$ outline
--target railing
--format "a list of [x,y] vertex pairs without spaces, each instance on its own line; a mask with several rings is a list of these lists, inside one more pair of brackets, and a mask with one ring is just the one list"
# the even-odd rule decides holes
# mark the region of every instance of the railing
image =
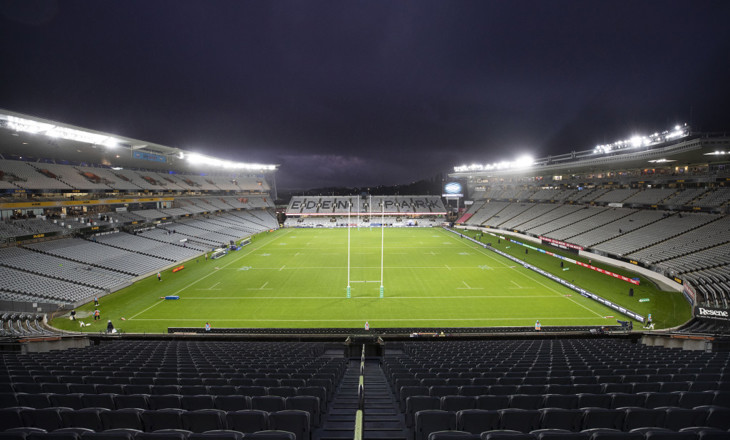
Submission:
[[364,407],[365,402],[364,389],[364,379],[365,357],[365,344],[363,344],[361,354],[360,370],[358,386],[358,409],[356,412],[356,416],[353,440],[362,440],[363,434],[363,429]]

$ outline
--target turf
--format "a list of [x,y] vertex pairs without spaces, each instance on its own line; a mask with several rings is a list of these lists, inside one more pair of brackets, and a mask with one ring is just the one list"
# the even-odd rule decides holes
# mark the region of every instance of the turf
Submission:
[[[421,327],[532,326],[538,318],[543,325],[614,325],[616,318],[625,319],[613,311],[457,235],[439,228],[393,228],[384,230],[383,271],[384,298],[380,298],[381,260],[381,229],[352,228],[351,233],[350,274],[351,298],[347,298],[348,270],[347,229],[285,229],[256,236],[251,244],[218,260],[197,259],[186,262],[178,273],[162,272],[162,282],[154,276],[100,299],[101,320],[96,322],[84,316],[94,309],[91,303],[77,309],[82,321],[93,324],[83,331],[103,331],[108,318],[124,332],[166,332],[168,327],[203,327],[207,321],[214,327],[331,327],[361,328],[367,320],[374,331],[379,327]],[[586,275],[586,279],[577,278],[579,268],[569,274],[603,296],[615,289],[611,278],[595,273]],[[658,292],[650,283],[645,283],[646,295],[653,294],[651,307],[678,295]],[[60,329],[79,330],[79,324],[61,316],[51,323]],[[168,295],[180,295],[180,300],[159,299]],[[682,309],[681,303],[674,301],[672,307]]]

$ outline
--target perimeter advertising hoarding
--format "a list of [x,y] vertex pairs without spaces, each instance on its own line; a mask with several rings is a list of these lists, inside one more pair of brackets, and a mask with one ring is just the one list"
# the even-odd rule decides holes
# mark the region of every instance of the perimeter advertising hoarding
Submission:
[[584,249],[582,246],[577,245],[553,239],[548,237],[540,236],[539,238],[543,244],[550,245],[556,247],[576,253]]
[[722,321],[726,323],[730,323],[730,310],[712,307],[697,306],[694,310],[694,316],[700,319],[706,319],[717,320]]

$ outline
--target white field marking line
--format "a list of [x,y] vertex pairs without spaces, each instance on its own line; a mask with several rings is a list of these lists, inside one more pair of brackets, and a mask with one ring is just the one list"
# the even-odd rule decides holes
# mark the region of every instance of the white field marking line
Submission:
[[[451,296],[389,296],[382,299],[414,300],[431,299],[492,299],[515,298],[543,298],[562,299],[553,295],[499,295],[495,296],[487,295],[453,295]],[[185,297],[184,300],[234,300],[238,301],[243,300],[259,299],[268,300],[295,300],[299,299],[316,300],[338,300],[343,299],[339,296],[298,296],[294,297],[288,296],[253,296],[237,297]],[[354,297],[351,299],[375,299],[372,297]]]
[[[376,321],[386,321],[390,322],[407,321],[504,321],[527,320],[533,318],[523,317],[499,318],[483,318],[478,318],[392,318],[376,319]],[[360,322],[368,320],[364,318],[354,319],[320,319],[316,320],[304,319],[221,319],[216,317],[210,320],[218,322]],[[179,318],[173,318],[169,319],[159,318],[143,318],[136,321],[192,321],[199,322],[206,319],[198,318],[193,319]],[[544,320],[554,319],[567,320],[593,320],[596,318],[580,317],[545,317]],[[370,318],[371,322],[374,319]]]
[[247,290],[255,290],[259,291],[264,290],[273,290],[270,288],[266,288],[267,284],[268,286],[269,281],[267,281],[259,288],[247,288]]
[[207,288],[199,288],[194,290],[201,291],[205,291],[222,290],[214,288],[221,283],[219,282],[218,282]]
[[[182,288],[170,295],[165,296],[172,296],[176,295],[210,276],[217,272],[213,271],[208,274],[203,276],[185,287]],[[236,258],[230,261],[224,265],[220,267],[221,269],[226,267],[234,263],[255,251],[256,249],[250,248],[250,250],[244,254],[242,254]],[[163,302],[164,301],[158,301],[154,303],[140,312],[127,319],[131,320]],[[266,246],[284,236],[288,235],[290,233],[290,229],[279,236],[272,239],[268,242],[263,244],[261,247]]]
[[281,265],[283,266],[278,270],[281,271],[285,268],[285,265]]
[[509,281],[517,287],[508,287],[511,289],[527,289],[528,287],[521,286],[513,280],[511,280]]
[[[539,280],[533,277],[533,271],[527,268],[527,272],[522,272],[515,269],[515,272],[522,275],[531,280],[537,283],[560,296],[563,298],[567,299],[579,306],[598,316],[605,316],[583,305],[572,299],[572,297],[568,297],[549,286],[543,283]],[[494,256],[479,248],[474,245],[474,249],[476,249],[481,253],[496,261],[505,266],[510,267],[503,262],[499,260]],[[453,234],[446,231],[441,231],[452,236]],[[472,243],[474,242],[468,241],[466,243]],[[456,240],[457,242],[461,240]],[[454,236],[453,239],[455,240]]]
[[300,252],[298,252],[293,256],[298,257],[300,254]]
[[481,287],[471,287],[464,281],[461,282],[467,287],[458,287],[455,289],[460,290],[483,290],[483,288]]
[[444,266],[450,271],[453,270],[447,265]]
[[[385,270],[396,269],[425,269],[423,270],[446,269],[450,270],[457,269],[475,269],[475,266],[385,266]],[[296,267],[287,267],[283,270],[295,270],[334,269],[345,269],[347,266],[320,266],[312,267],[298,266]],[[250,267],[245,270],[273,270],[280,271],[281,267]],[[351,269],[379,269],[379,266],[352,266]],[[510,267],[486,267],[485,270],[506,269],[510,269]],[[240,268],[230,268],[227,270],[240,270]]]

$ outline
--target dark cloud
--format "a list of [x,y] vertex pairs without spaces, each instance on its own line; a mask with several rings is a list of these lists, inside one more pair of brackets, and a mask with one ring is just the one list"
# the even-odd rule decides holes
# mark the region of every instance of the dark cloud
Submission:
[[25,1],[0,0],[0,103],[2,107],[104,131],[235,159],[283,164],[279,179],[286,186],[369,185],[408,182],[466,162],[488,162],[514,158],[517,153],[531,152],[538,157],[587,147],[641,130],[656,131],[686,121],[703,130],[726,130],[730,111],[730,28],[725,22],[730,13],[730,3],[709,1],[615,2],[549,1],[308,1],[174,0],[103,2],[87,0]]

